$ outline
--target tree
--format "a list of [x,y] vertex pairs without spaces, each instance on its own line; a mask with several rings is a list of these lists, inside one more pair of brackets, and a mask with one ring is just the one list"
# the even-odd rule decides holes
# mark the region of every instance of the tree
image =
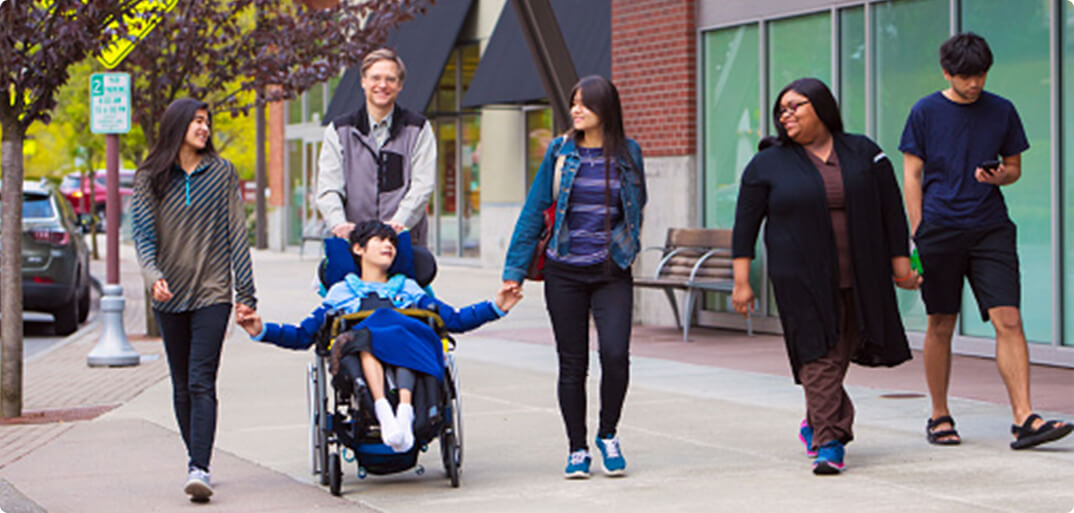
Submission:
[[16,417],[22,414],[22,301],[21,272],[23,145],[27,129],[36,122],[48,123],[56,101],[57,90],[69,79],[68,68],[89,55],[99,53],[112,36],[127,37],[127,29],[123,16],[130,14],[137,0],[115,0],[104,2],[84,2],[77,0],[54,0],[47,2],[28,0],[15,0],[0,4],[0,125],[2,132],[0,167],[2,171],[2,225],[0,229],[2,261],[0,265],[0,379],[0,417]]
[[[392,28],[422,12],[431,0],[386,0],[344,1],[326,9],[312,9],[301,3],[284,0],[185,0],[180,2],[131,54],[122,65],[133,76],[133,114],[144,133],[149,147],[156,139],[156,125],[167,106],[180,96],[189,96],[209,102],[215,111],[229,111],[234,115],[247,113],[253,105],[294,98],[312,86],[339,74],[342,69],[356,64],[368,52],[385,41]],[[249,94],[263,90],[263,95]]]

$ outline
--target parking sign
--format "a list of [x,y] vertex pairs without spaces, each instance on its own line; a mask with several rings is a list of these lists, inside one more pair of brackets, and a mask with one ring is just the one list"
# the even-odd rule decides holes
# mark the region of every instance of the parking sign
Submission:
[[120,134],[129,132],[131,123],[131,98],[130,75],[126,73],[97,73],[90,75],[91,132],[98,134]]

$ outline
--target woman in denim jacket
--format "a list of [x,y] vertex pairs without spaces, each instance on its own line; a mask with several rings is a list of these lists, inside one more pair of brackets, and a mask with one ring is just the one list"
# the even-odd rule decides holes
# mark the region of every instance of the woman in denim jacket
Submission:
[[[629,373],[629,347],[633,302],[631,265],[640,248],[639,235],[646,192],[641,150],[637,143],[625,137],[618,91],[610,81],[596,75],[583,78],[571,91],[573,128],[550,144],[524,204],[507,253],[503,279],[508,287],[521,287],[545,224],[542,212],[556,203],[553,231],[547,247],[544,272],[546,304],[554,330],[559,361],[558,397],[569,440],[569,454],[565,474],[569,478],[588,478],[591,458],[586,440],[586,385],[589,351],[589,317],[591,311],[597,327],[601,369],[601,414],[595,444],[601,453],[604,471],[609,475],[624,475],[625,465],[616,431],[627,389]],[[553,179],[559,166],[558,195],[553,199]]]

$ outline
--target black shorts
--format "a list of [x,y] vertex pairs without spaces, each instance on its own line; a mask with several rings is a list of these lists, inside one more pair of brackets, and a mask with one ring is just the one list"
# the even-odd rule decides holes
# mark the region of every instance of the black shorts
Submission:
[[983,321],[989,321],[988,309],[1000,306],[1020,307],[1020,277],[1017,245],[1016,226],[1009,222],[985,228],[964,229],[940,226],[925,222],[921,223],[913,236],[921,261],[924,279],[921,289],[927,314],[958,314],[961,308],[963,277],[967,278],[978,304]]

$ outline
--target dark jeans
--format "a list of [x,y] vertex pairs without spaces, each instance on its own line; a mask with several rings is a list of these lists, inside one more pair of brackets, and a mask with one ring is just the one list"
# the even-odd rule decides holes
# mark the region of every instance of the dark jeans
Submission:
[[153,310],[163,338],[168,360],[173,388],[173,404],[178,424],[189,455],[189,464],[208,471],[216,428],[217,414],[216,381],[223,341],[231,310],[231,304],[224,303],[186,312],[170,313]]
[[601,404],[598,436],[614,435],[621,413],[629,382],[629,347],[632,319],[633,295],[633,281],[629,270],[623,270],[609,263],[585,267],[572,266],[549,261],[545,269],[545,301],[553,326],[559,362],[558,397],[568,436],[571,451],[587,448],[586,437],[586,384],[589,361],[589,318],[592,311],[597,330],[601,370],[600,398]]

